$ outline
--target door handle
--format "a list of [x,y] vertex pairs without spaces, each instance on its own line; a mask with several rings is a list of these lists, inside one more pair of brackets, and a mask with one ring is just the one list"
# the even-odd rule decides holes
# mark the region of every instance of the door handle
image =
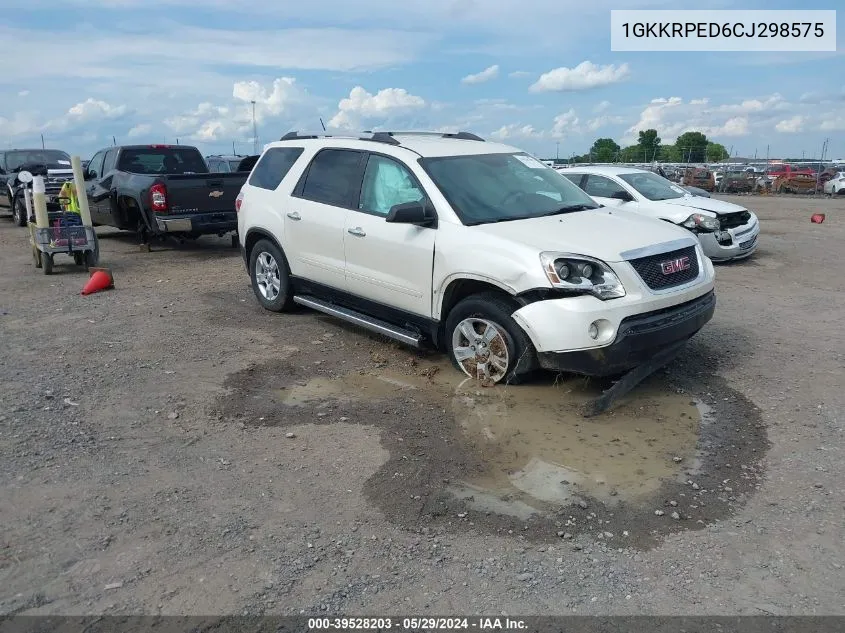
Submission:
[[359,227],[356,227],[348,229],[348,233],[352,235],[361,237],[366,236],[366,233]]
[[287,217],[293,220],[297,221],[301,220],[301,215],[297,212],[289,212],[291,213],[287,213]]

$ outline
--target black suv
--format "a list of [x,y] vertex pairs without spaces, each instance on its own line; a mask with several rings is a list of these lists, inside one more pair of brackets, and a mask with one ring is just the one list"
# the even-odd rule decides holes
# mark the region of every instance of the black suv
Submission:
[[16,178],[21,171],[28,171],[35,175],[40,175],[44,177],[49,212],[60,210],[58,196],[63,184],[73,178],[70,156],[64,151],[52,149],[11,149],[9,150],[0,150],[0,207],[8,208],[12,213],[13,220],[19,226],[25,226],[27,222],[25,203],[22,193],[26,185]]

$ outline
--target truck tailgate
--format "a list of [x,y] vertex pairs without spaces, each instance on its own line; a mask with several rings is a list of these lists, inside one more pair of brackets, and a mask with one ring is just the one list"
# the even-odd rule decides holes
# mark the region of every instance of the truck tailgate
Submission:
[[212,213],[226,211],[231,212],[235,210],[235,200],[249,174],[242,173],[216,173],[214,174],[201,174],[169,175],[163,176],[167,192],[167,200],[170,214],[181,214]]

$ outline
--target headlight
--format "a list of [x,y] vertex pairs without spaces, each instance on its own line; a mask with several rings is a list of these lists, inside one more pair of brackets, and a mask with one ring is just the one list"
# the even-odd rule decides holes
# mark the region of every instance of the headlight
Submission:
[[720,225],[718,219],[698,213],[694,213],[681,224],[684,227],[690,229],[696,229],[706,231],[714,231],[719,229]]
[[624,297],[626,293],[622,283],[608,265],[599,260],[585,256],[554,252],[542,252],[540,258],[545,274],[554,288],[571,292],[575,294],[591,294],[603,300]]

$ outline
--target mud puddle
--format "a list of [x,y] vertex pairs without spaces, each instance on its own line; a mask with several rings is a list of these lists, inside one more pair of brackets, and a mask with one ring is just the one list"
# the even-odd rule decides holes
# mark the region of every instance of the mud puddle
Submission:
[[[613,411],[591,419],[580,417],[580,405],[599,394],[603,385],[580,378],[551,379],[527,385],[484,387],[463,377],[447,363],[415,362],[332,376],[307,376],[289,367],[263,386],[233,377],[236,394],[227,400],[229,410],[247,404],[267,424],[293,424],[305,421],[323,423],[351,421],[383,428],[382,442],[392,457],[367,483],[367,494],[391,519],[419,524],[421,518],[454,526],[551,534],[597,529],[599,535],[637,531],[648,537],[686,527],[699,527],[728,513],[756,481],[759,469],[755,462],[765,450],[765,434],[752,406],[737,394],[708,403],[657,375],[626,396]],[[236,397],[246,383],[250,397]],[[732,453],[736,463],[721,463]]]
[[655,493],[665,480],[676,479],[683,474],[682,467],[694,462],[701,416],[695,402],[683,394],[667,393],[654,383],[636,392],[609,414],[588,421],[579,414],[579,407],[601,391],[597,385],[581,379],[560,383],[484,388],[471,379],[463,380],[449,365],[437,364],[421,369],[434,375],[431,380],[391,371],[347,374],[334,379],[321,377],[279,391],[282,405],[305,406],[326,401],[387,400],[403,396],[441,402],[459,427],[464,437],[475,446],[484,464],[483,472],[451,486],[449,491],[480,509],[525,516],[541,509],[537,504],[568,504],[588,496],[610,504]]

